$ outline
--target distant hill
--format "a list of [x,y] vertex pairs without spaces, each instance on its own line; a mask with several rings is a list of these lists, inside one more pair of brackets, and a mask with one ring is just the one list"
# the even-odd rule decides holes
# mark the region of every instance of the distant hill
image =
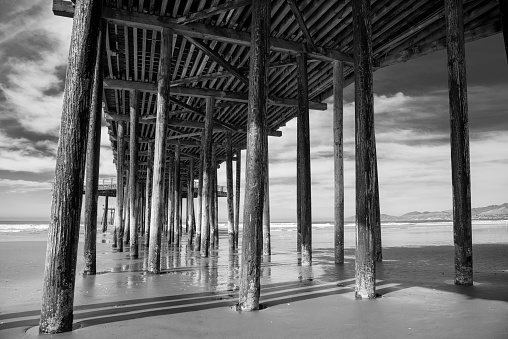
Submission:
[[[421,221],[452,221],[452,210],[445,210],[447,211],[429,212],[427,211],[423,212],[413,211],[400,216],[393,216],[385,214],[381,214],[381,220],[385,222]],[[473,220],[501,220],[508,219],[508,203],[500,205],[494,205],[476,208],[472,208],[472,216]],[[346,221],[355,221],[355,215],[347,218]]]

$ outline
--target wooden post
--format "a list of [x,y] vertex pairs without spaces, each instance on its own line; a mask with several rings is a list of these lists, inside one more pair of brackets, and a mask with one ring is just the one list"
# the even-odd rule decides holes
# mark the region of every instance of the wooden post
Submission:
[[108,200],[109,196],[107,195],[106,194],[105,199],[102,224],[103,228],[102,229],[103,233],[107,231],[108,223],[108,216],[109,202]]
[[333,124],[334,146],[334,237],[335,263],[340,264],[344,263],[344,175],[343,152],[343,95],[344,81],[343,62],[339,61],[332,62],[333,68]]
[[473,285],[472,225],[471,214],[470,164],[469,143],[467,89],[464,33],[463,2],[458,0],[445,0],[445,12],[447,40],[448,70],[449,100],[451,127],[451,155],[453,198],[453,221],[455,252],[455,285]]
[[138,258],[139,249],[138,246],[138,230],[139,222],[137,201],[138,203],[138,157],[139,145],[138,141],[140,132],[139,119],[139,91],[135,90],[130,90],[130,142],[129,146],[130,156],[129,186],[130,196],[130,257],[136,259]]
[[269,62],[270,6],[270,0],[260,0],[252,2],[251,9],[252,13],[251,32],[251,46],[249,86],[248,118],[247,127],[246,186],[245,193],[243,222],[244,226],[242,242],[242,261],[240,279],[239,302],[238,309],[246,311],[259,309],[262,238],[263,205],[264,193],[264,141],[266,130],[266,122],[268,91],[269,91],[267,77]]
[[169,230],[169,234],[168,243],[173,244],[175,240],[175,224],[174,220],[175,212],[175,190],[174,173],[175,161],[173,151],[169,149],[169,160],[168,169],[169,179],[168,181],[169,185],[168,214]]
[[180,146],[178,143],[175,148],[175,168],[174,172],[175,188],[175,193],[174,197],[175,201],[175,215],[174,219],[175,225],[175,239],[174,244],[179,247],[181,235],[181,186],[180,163]]
[[[297,162],[296,160],[297,166],[296,180],[297,212],[297,223],[296,227],[297,235],[296,233],[297,239],[297,243],[296,245],[297,249],[297,253],[301,253],[302,247],[301,224],[302,226],[301,213],[301,185],[299,184],[301,181],[301,172],[298,168],[301,161],[301,154],[297,151]],[[298,143],[299,133],[297,128],[297,141]]]
[[83,0],[76,3],[66,77],[60,133],[57,155],[50,222],[48,234],[40,324],[39,329],[40,333],[58,333],[72,330],[75,275],[79,234],[86,146],[90,109],[90,101],[94,72],[94,67],[101,16],[101,2],[96,0]]
[[148,160],[146,177],[145,196],[145,248],[148,249],[149,245],[150,234],[151,214],[152,198],[152,194],[153,164],[154,159],[153,148],[153,144],[151,141],[148,145]]
[[117,124],[117,164],[116,162],[117,170],[117,179],[116,202],[115,223],[113,247],[116,247],[118,251],[123,251],[123,239],[122,239],[124,223],[123,214],[123,209],[124,201],[123,203],[124,189],[124,168],[125,146],[125,123],[120,121]]
[[375,196],[376,174],[376,154],[374,134],[373,81],[372,54],[372,34],[370,4],[370,0],[358,0],[353,2],[353,25],[355,68],[355,93],[356,149],[356,259],[355,267],[356,271],[355,298],[360,299],[372,299],[376,298],[375,287],[374,232],[376,224],[376,200]]
[[227,201],[228,223],[228,232],[229,248],[234,250],[235,246],[234,214],[233,199],[233,183],[232,144],[232,137],[231,132],[227,132],[226,137],[226,169],[227,191]]
[[210,228],[209,219],[210,209],[211,169],[212,135],[213,127],[212,122],[215,99],[212,97],[206,97],[206,113],[204,135],[202,139],[203,159],[203,173],[202,196],[202,204],[201,211],[202,215],[201,220],[201,244],[200,248],[202,257],[209,257],[210,235]]
[[163,193],[164,169],[166,150],[166,143],[168,111],[170,103],[170,85],[171,57],[173,32],[168,29],[163,29],[161,36],[161,49],[158,73],[157,115],[156,119],[155,132],[154,166],[153,175],[151,223],[150,238],[150,243],[148,261],[148,271],[152,273],[160,273],[160,267],[161,234],[162,218],[163,201],[162,197]]
[[[199,172],[198,185],[198,210],[196,230],[196,235],[194,251],[201,251],[201,234],[202,226],[201,228],[202,212],[202,201],[203,181],[204,159],[204,150],[202,146],[200,154]],[[202,133],[202,144],[203,146],[205,142],[205,130]]]
[[168,162],[167,157],[166,159],[165,170],[164,179],[165,177],[164,184],[164,199],[163,203],[164,207],[163,212],[163,234],[167,237],[169,233],[169,211],[168,207],[169,203],[169,196],[171,193],[169,190],[170,186],[169,177],[169,170],[167,166]]
[[235,216],[234,233],[235,237],[234,242],[234,249],[238,249],[239,230],[240,210],[240,194],[241,172],[241,149],[236,149],[236,179],[235,212]]
[[312,227],[311,204],[311,177],[310,154],[309,112],[308,99],[307,54],[297,54],[298,82],[298,90],[297,141],[298,146],[297,151],[299,153],[297,169],[300,173],[300,177],[298,183],[300,189],[298,191],[300,204],[301,222],[301,237],[302,259],[302,266],[308,266],[312,264]]
[[[374,230],[374,259],[377,263],[382,261],[382,243],[381,220],[380,208],[379,191],[379,184],[378,175],[377,158],[374,164],[375,166],[375,176],[374,193],[375,202],[374,209],[375,207],[376,220]],[[375,136],[373,136],[374,144],[375,148]]]
[[[131,193],[129,188],[130,176],[130,169],[126,169],[126,183],[124,189],[124,227],[122,235],[124,245],[129,245],[130,235],[130,197]],[[123,252],[123,248],[122,249],[118,251]]]
[[270,214],[269,183],[269,166],[268,143],[268,136],[266,133],[264,141],[264,166],[265,164],[264,173],[264,190],[263,225],[263,255],[271,255],[271,246],[270,223]]
[[217,211],[217,171],[216,148],[216,144],[212,144],[212,154],[210,182],[210,218],[211,238],[212,248],[218,248],[218,234]]
[[105,22],[101,20],[101,30],[99,34],[95,64],[93,89],[92,92],[92,103],[90,109],[90,117],[87,146],[85,182],[86,189],[85,196],[85,219],[84,226],[85,230],[84,251],[84,275],[96,275],[96,245],[97,223],[98,186],[99,176],[100,150],[101,124],[103,76],[102,67],[102,57],[104,41],[105,26]]
[[194,211],[194,159],[190,159],[189,167],[188,184],[188,193],[187,197],[188,205],[188,218],[190,221],[189,229],[190,229],[189,239],[189,243],[192,244],[196,231],[196,225]]

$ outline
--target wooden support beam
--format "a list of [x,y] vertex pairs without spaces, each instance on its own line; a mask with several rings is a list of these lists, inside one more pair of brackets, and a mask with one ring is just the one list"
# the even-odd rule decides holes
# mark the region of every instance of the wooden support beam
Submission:
[[212,143],[212,118],[214,106],[214,98],[209,96],[206,100],[206,114],[204,134],[202,139],[203,159],[203,173],[202,196],[202,204],[201,211],[202,215],[201,222],[201,242],[200,249],[202,257],[209,257],[210,237],[210,226],[209,219],[210,211],[211,177],[211,163],[212,151],[211,147]]
[[139,217],[137,203],[139,199],[138,188],[139,185],[138,180],[138,161],[139,143],[137,142],[140,133],[139,116],[139,91],[133,90],[130,93],[130,139],[129,150],[130,154],[129,189],[130,193],[129,197],[130,209],[130,258],[137,259],[139,255],[138,236]]
[[355,82],[356,158],[356,258],[356,274],[355,295],[356,299],[372,299],[376,297],[375,285],[374,230],[376,226],[376,201],[375,196],[376,174],[376,155],[374,131],[373,82],[372,49],[372,21],[370,7],[370,0],[358,0],[353,2],[353,24],[355,67]]
[[232,144],[232,138],[231,133],[228,132],[226,135],[226,170],[227,192],[227,204],[228,226],[228,234],[229,246],[230,250],[235,250],[235,241],[234,218],[233,195],[233,170],[232,168],[233,164],[232,159],[233,155]]
[[237,160],[236,163],[236,167],[235,200],[235,222],[234,226],[235,240],[235,249],[238,249],[239,230],[240,214],[240,193],[241,186],[240,188],[241,180],[241,148],[236,148],[236,156]]
[[109,201],[109,197],[107,194],[105,197],[103,214],[102,221],[102,231],[103,233],[107,232],[107,227],[109,223],[108,220]]
[[248,86],[248,80],[240,71],[221,56],[218,52],[214,50],[208,45],[203,41],[197,38],[187,37],[188,40],[204,53],[210,57],[214,61],[221,66],[227,71],[233,75],[239,80],[247,86]]
[[90,113],[90,102],[94,73],[94,66],[97,48],[97,40],[100,28],[101,9],[99,0],[84,0],[77,3],[75,11],[64,93],[64,103],[62,109],[62,120],[57,155],[50,222],[48,232],[48,246],[46,254],[41,314],[39,328],[39,333],[60,333],[72,330],[73,320],[74,286],[77,255],[77,246],[79,234],[86,146],[88,125]]
[[[187,226],[189,230],[188,242],[191,246],[196,232],[196,226],[194,208],[194,193],[193,193],[195,189],[194,184],[194,171],[195,159],[190,159],[189,164],[189,170],[187,196]],[[193,194],[189,194],[190,191]]]
[[269,63],[270,7],[270,0],[257,0],[252,3],[251,44],[249,90],[248,120],[247,127],[246,186],[243,221],[244,225],[242,244],[242,258],[238,310],[244,311],[259,310],[261,258],[262,234],[264,187],[264,142],[266,127],[267,104],[269,88],[267,79]]
[[205,136],[206,134],[204,129],[202,132],[202,139],[201,137],[202,143],[200,153],[199,169],[198,186],[198,204],[197,202],[198,209],[196,231],[196,236],[194,250],[199,252],[201,249],[201,245],[202,237],[201,239],[202,221],[202,202],[203,198],[202,194],[203,190],[203,182],[204,160]]
[[209,220],[211,231],[211,247],[214,249],[218,249],[219,243],[218,220],[217,197],[217,169],[216,144],[212,144],[212,153],[210,183],[210,209]]
[[169,191],[168,208],[169,229],[168,244],[174,244],[175,242],[175,198],[175,155],[173,150],[169,150],[169,157],[170,158],[166,159],[168,164],[167,166]]
[[[209,96],[212,96],[218,99],[237,102],[246,103],[248,102],[248,93],[234,92],[221,91],[210,89],[206,89],[190,87],[182,87],[176,86],[171,88],[173,95],[189,96],[205,98]],[[145,92],[156,93],[156,85],[148,82],[139,82],[116,79],[104,79],[104,87],[110,89],[123,89],[128,90],[133,89],[137,89]],[[270,104],[277,106],[286,106],[291,107],[299,105],[297,99],[272,97],[269,99],[273,100]],[[328,104],[310,101],[309,104],[309,108],[315,110],[326,110]]]
[[151,208],[152,202],[153,168],[154,154],[153,143],[148,143],[148,163],[146,169],[146,174],[145,197],[145,240],[144,245],[145,243],[145,248],[149,248],[149,244],[151,223]]
[[[104,7],[102,16],[112,23],[134,27],[158,30],[165,28],[172,29],[177,34],[187,37],[191,37],[206,40],[213,40],[251,47],[251,35],[250,33],[227,28],[214,26],[201,23],[192,23],[184,25],[178,24],[177,19],[166,17],[151,15]],[[341,60],[348,64],[352,65],[354,61],[352,56],[339,51],[318,46],[312,51],[307,51],[306,45],[298,42],[271,37],[269,40],[270,49],[275,52],[294,54],[308,52],[308,57],[315,59],[327,61]]]
[[344,131],[343,122],[343,90],[344,78],[343,63],[339,61],[333,61],[333,87],[334,91],[333,102],[333,125],[334,147],[334,242],[335,264],[344,264],[344,174],[343,151],[343,135]]
[[241,7],[243,7],[251,4],[252,0],[232,0],[223,4],[211,7],[194,13],[190,13],[184,16],[177,19],[177,23],[182,24],[186,24],[215,15],[220,14],[227,11]]
[[[184,127],[200,129],[205,129],[205,123],[196,121],[181,120],[173,119],[168,119],[167,124],[174,127]],[[127,115],[112,113],[105,113],[104,115],[106,120],[127,121],[128,117]],[[270,130],[267,132],[269,136],[280,137],[282,136],[282,131]],[[217,124],[213,124],[213,129],[216,131],[231,131],[228,129],[223,126]],[[243,133],[247,133],[246,129],[238,129],[234,132]],[[154,124],[154,122],[150,119],[148,124]],[[141,119],[141,123],[143,123],[143,119]]]
[[181,153],[179,144],[177,144],[175,148],[175,155],[174,184],[175,182],[174,189],[174,204],[175,208],[174,213],[175,232],[174,237],[174,245],[179,246],[181,238],[181,226],[182,222],[181,213],[181,176],[180,169],[181,165],[180,160],[180,155]]
[[305,37],[306,40],[308,45],[310,46],[312,50],[315,50],[316,46],[308,30],[307,26],[295,0],[286,0],[289,5],[294,17],[297,21],[300,28],[300,29]]
[[97,45],[92,92],[92,100],[90,110],[90,120],[88,129],[87,152],[86,157],[85,184],[86,190],[85,197],[84,244],[83,257],[84,266],[83,275],[96,275],[96,246],[98,189],[99,173],[100,151],[101,125],[102,97],[103,56],[104,48],[106,23],[102,20]]
[[123,235],[124,221],[123,217],[124,201],[124,188],[125,144],[125,131],[126,127],[124,121],[119,121],[117,125],[117,186],[116,199],[117,201],[115,226],[113,247],[123,251]]
[[159,63],[158,78],[157,117],[155,132],[154,166],[153,175],[152,200],[150,243],[148,261],[148,271],[152,273],[160,273],[161,232],[162,221],[163,199],[163,188],[166,145],[167,125],[167,112],[169,107],[170,99],[171,56],[173,33],[171,30],[163,29],[161,39],[161,55]]
[[263,255],[267,256],[271,255],[271,242],[270,221],[271,223],[270,213],[269,174],[269,164],[268,141],[268,137],[269,136],[265,135],[263,148],[264,146],[264,191],[263,214]]
[[463,12],[463,3],[459,0],[445,0],[446,39],[447,43],[448,68],[449,102],[451,129],[451,154],[453,201],[453,220],[455,255],[455,285],[473,285],[472,225],[471,216],[471,203],[470,164],[467,93],[465,50]]
[[223,77],[227,77],[233,75],[229,72],[225,71],[220,71],[218,72],[210,73],[189,77],[177,79],[172,81],[171,86],[172,87],[181,86],[179,85],[184,85],[207,80],[215,80]]
[[[130,179],[130,169],[128,166],[125,171],[125,175],[126,181],[124,189],[124,207],[123,211],[124,227],[122,237],[124,245],[129,245],[130,237],[130,196],[131,194],[129,185]],[[118,249],[119,252],[123,252],[123,247]]]
[[298,76],[298,89],[299,105],[297,115],[297,144],[298,160],[297,169],[300,173],[298,183],[299,187],[297,199],[300,201],[301,240],[302,262],[302,266],[308,266],[312,265],[312,226],[311,203],[311,178],[310,155],[310,134],[309,119],[308,94],[307,61],[306,54],[301,54],[297,56]]

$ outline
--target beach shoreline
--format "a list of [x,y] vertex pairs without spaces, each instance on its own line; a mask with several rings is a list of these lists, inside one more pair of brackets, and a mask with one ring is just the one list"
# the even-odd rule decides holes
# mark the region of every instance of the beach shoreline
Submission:
[[[316,228],[314,233],[313,266],[305,269],[298,265],[298,255],[293,249],[294,231],[282,228],[272,234],[273,255],[263,259],[261,301],[266,308],[260,311],[240,314],[234,310],[239,272],[239,252],[229,253],[226,236],[222,233],[219,251],[212,251],[212,258],[202,258],[190,249],[184,240],[179,250],[163,247],[162,275],[146,274],[146,253],[141,249],[139,259],[129,259],[128,252],[118,253],[110,247],[110,233],[97,235],[97,276],[83,276],[82,237],[79,245],[75,293],[75,332],[57,335],[63,338],[117,337],[231,338],[236,337],[303,338],[313,337],[332,338],[403,338],[407,337],[474,338],[505,338],[508,331],[508,268],[504,258],[508,257],[507,230],[500,225],[495,236],[497,243],[488,243],[490,228],[475,238],[484,242],[473,246],[475,285],[471,287],[455,286],[453,282],[453,246],[440,244],[440,235],[434,233],[435,245],[429,245],[429,240],[420,239],[420,245],[413,242],[426,230],[385,229],[384,261],[377,265],[378,293],[381,297],[372,301],[354,301],[354,246],[348,234],[346,240],[346,264],[337,266],[333,262],[333,249],[329,243],[329,228]],[[7,242],[3,234],[0,249],[2,268],[1,273],[0,338],[27,338],[35,335],[40,309],[46,242],[40,234],[12,235]],[[404,242],[398,246],[391,246],[402,238],[396,234],[404,234]]]

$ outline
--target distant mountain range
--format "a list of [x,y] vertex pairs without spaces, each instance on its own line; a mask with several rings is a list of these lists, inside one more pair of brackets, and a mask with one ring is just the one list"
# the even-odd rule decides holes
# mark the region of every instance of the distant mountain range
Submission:
[[[426,211],[424,212],[410,212],[400,216],[393,216],[385,214],[381,214],[381,220],[385,222],[423,221],[452,221],[452,210],[445,210],[447,211],[431,212]],[[493,205],[485,207],[472,208],[472,216],[473,220],[501,220],[508,219],[508,203],[500,205]],[[347,218],[346,221],[355,221],[355,215]]]

